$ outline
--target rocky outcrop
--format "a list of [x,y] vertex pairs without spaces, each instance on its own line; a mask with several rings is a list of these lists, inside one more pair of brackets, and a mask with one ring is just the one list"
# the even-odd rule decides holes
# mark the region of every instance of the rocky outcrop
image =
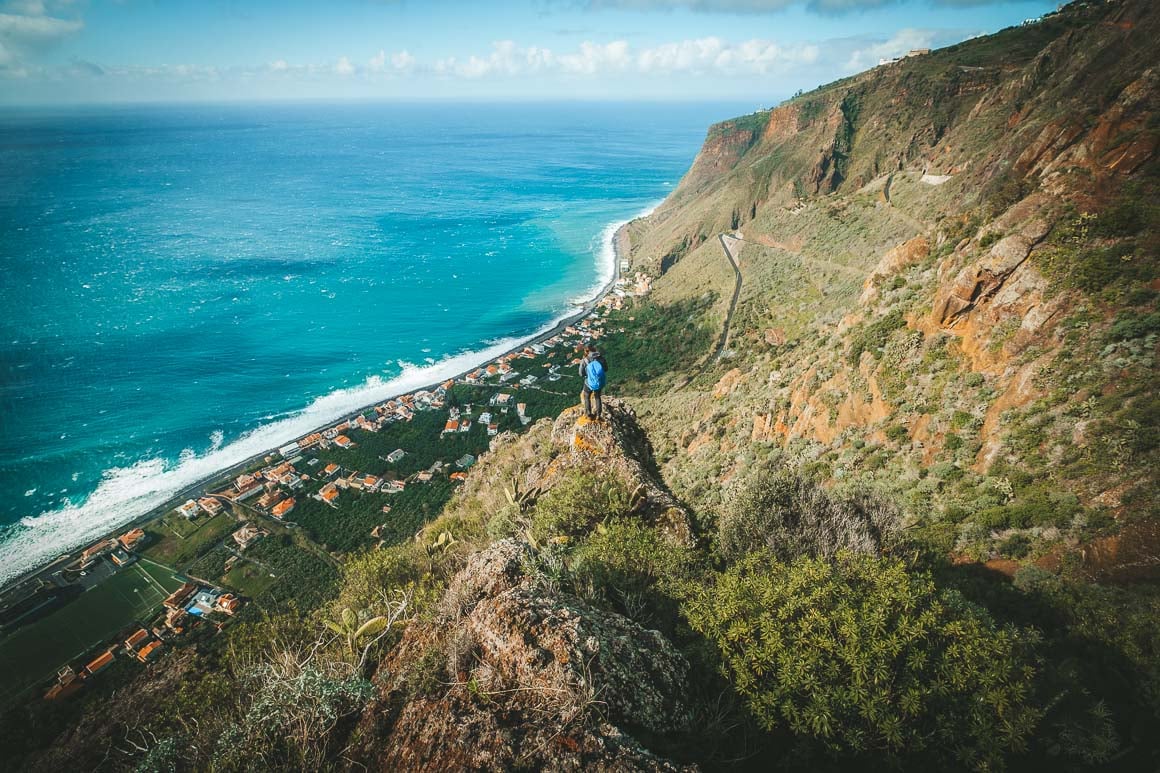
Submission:
[[506,539],[473,556],[449,585],[433,621],[413,623],[376,676],[382,695],[364,714],[350,758],[377,769],[422,771],[539,769],[548,770],[662,771],[691,769],[653,754],[632,735],[643,732],[651,739],[672,736],[688,729],[691,714],[685,700],[688,663],[659,632],[646,630],[623,616],[600,610],[556,590],[537,573],[529,546]]
[[602,475],[612,475],[618,478],[628,491],[637,492],[642,499],[636,513],[659,530],[662,536],[679,545],[692,546],[696,538],[688,510],[668,491],[657,470],[650,442],[638,423],[633,409],[624,401],[613,398],[604,398],[604,419],[599,422],[587,420],[580,407],[573,407],[560,414],[553,426],[552,442],[561,452],[537,477],[535,487],[547,491],[569,470],[580,468],[594,469]]
[[1051,228],[1045,221],[1037,218],[1025,223],[1018,232],[1000,239],[983,258],[965,267],[949,285],[940,289],[935,299],[931,316],[934,323],[941,327],[951,327],[972,309],[993,297],[1011,275],[1027,258],[1035,245],[1042,241]]

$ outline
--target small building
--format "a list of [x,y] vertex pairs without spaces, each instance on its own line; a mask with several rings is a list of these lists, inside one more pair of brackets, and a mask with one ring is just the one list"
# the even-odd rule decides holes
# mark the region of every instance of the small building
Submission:
[[285,498],[285,494],[277,488],[267,492],[260,497],[256,503],[258,507],[264,510],[268,510],[275,506],[280,501]]
[[158,640],[153,640],[137,651],[136,656],[139,661],[143,663],[148,662],[157,655],[162,647],[162,642]]
[[460,431],[459,430],[459,421],[456,419],[451,419],[446,422],[444,430],[441,434],[446,434]]
[[354,444],[346,435],[340,435],[334,439],[335,444],[340,448],[344,449],[348,449],[354,446]]
[[338,473],[339,469],[340,469],[338,465],[333,463],[329,463],[323,470],[323,475],[326,477],[331,477]]
[[416,476],[417,481],[422,482],[429,482],[433,477],[433,472],[429,470],[420,471]]
[[298,442],[292,442],[280,448],[279,449],[279,454],[284,458],[288,459],[298,454],[301,448]]
[[251,523],[247,522],[231,535],[241,550],[245,550],[250,545],[257,541],[267,534],[265,531],[260,529]]
[[59,669],[57,673],[57,681],[62,686],[67,686],[75,682],[78,677],[78,675],[70,664]]
[[126,550],[132,550],[140,544],[145,539],[146,534],[142,528],[135,528],[121,535],[117,538],[121,545]]
[[112,648],[104,652],[99,656],[87,664],[84,670],[86,674],[91,675],[98,673],[108,667],[113,661],[114,657]]
[[150,634],[146,629],[140,628],[124,641],[124,645],[126,650],[131,654],[150,639]]
[[476,457],[470,454],[466,454],[454,462],[456,466],[462,469],[466,469],[476,463]]
[[493,422],[488,424],[487,431],[488,436],[495,436],[498,432],[498,423]]
[[322,501],[328,504],[333,504],[339,495],[338,487],[333,483],[329,483],[320,490],[317,496]]
[[454,472],[450,474],[450,480],[461,482],[466,480],[466,473],[462,472]]
[[388,463],[395,463],[401,460],[405,455],[405,451],[402,449],[396,449],[386,456],[385,459]]
[[277,504],[272,508],[271,513],[273,517],[281,519],[291,511],[292,511],[295,505],[295,499],[292,497],[288,497]]
[[232,616],[240,609],[242,604],[241,600],[232,594],[227,592],[222,594],[217,600],[216,609],[225,614]]
[[197,585],[191,581],[184,584],[163,601],[163,605],[168,608],[173,610],[182,608],[192,595],[197,592]]
[[118,547],[109,554],[110,560],[118,567],[123,567],[137,560],[137,556],[126,551],[122,548]]
[[176,508],[176,510],[181,516],[191,520],[197,517],[200,511],[198,504],[194,500],[190,499],[183,504]]
[[82,552],[81,559],[82,565],[87,565],[91,563],[100,556],[110,552],[119,546],[117,540],[109,539],[94,544]]

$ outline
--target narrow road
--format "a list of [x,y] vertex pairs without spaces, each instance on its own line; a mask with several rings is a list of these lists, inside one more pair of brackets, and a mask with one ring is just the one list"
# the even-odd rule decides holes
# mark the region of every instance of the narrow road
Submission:
[[742,277],[737,259],[730,248],[729,243],[743,241],[727,234],[719,234],[718,238],[723,250],[733,269],[735,276],[735,286],[719,340],[714,348],[693,373],[675,385],[674,389],[680,389],[707,371],[709,367],[717,361],[727,345],[733,316],[735,311],[742,285]]
[[740,242],[741,240],[725,234],[719,234],[719,241],[732,266],[735,276],[735,286],[724,324],[721,338],[711,359],[716,360],[728,344],[731,322],[735,311],[742,285],[742,277],[737,259],[730,247],[730,242]]

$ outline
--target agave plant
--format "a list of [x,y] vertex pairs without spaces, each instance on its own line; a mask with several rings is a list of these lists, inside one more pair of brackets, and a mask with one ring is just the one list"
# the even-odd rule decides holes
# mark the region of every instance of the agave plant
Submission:
[[519,513],[523,513],[530,509],[534,504],[539,494],[541,493],[539,487],[531,487],[521,490],[518,478],[513,477],[511,486],[503,489],[510,505],[516,508]]

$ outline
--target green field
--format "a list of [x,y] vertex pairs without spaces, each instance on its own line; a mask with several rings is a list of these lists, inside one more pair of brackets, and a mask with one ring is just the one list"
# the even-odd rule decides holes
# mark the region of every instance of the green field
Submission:
[[220,584],[233,589],[245,596],[255,598],[276,582],[268,570],[254,564],[246,562],[240,562],[220,579]]
[[17,630],[0,642],[0,672],[5,676],[0,682],[0,704],[7,702],[27,688],[51,676],[57,668],[83,654],[97,643],[115,634],[135,621],[144,620],[156,610],[167,595],[181,585],[172,572],[156,565],[139,561],[44,618]]
[[215,543],[230,533],[237,525],[234,517],[225,511],[211,518],[200,518],[193,522],[173,513],[144,527],[149,539],[148,546],[141,552],[154,561],[174,567],[180,567],[192,561],[205,552]]

